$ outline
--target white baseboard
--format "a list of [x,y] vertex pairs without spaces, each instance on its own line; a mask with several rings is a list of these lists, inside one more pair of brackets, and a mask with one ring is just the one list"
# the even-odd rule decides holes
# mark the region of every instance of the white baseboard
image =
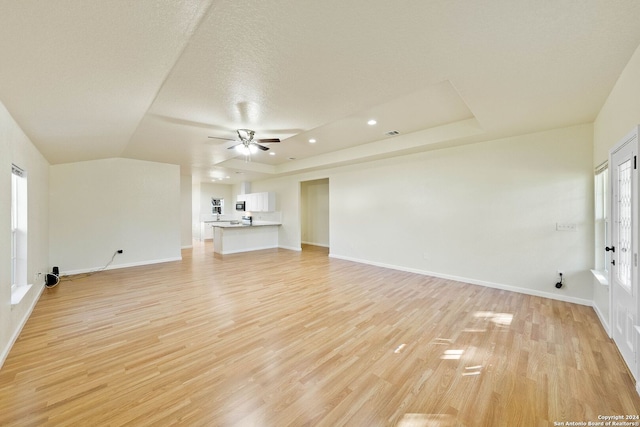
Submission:
[[100,267],[88,269],[82,269],[65,271],[60,273],[61,276],[90,273],[102,271],[140,266],[149,265],[167,262],[177,261],[181,261],[183,257],[179,257],[151,260],[131,263],[111,265],[105,268]]
[[39,287],[38,295],[34,298],[32,302],[20,320],[17,328],[13,332],[7,344],[0,353],[0,367],[1,369],[5,361],[8,356],[11,349],[15,343],[19,336],[24,326],[29,318],[45,288],[44,284],[38,285]]
[[535,296],[547,298],[566,302],[575,303],[581,305],[592,306],[592,301],[585,299],[555,294],[553,293],[523,288],[515,286],[485,281],[469,278],[416,269],[359,259],[332,254],[330,252],[329,257],[365,264],[397,270],[412,273],[439,278],[498,289]]
[[192,249],[193,247],[193,245],[185,245],[187,246],[183,246],[182,245],[181,250],[184,249]]
[[610,338],[612,338],[612,336],[608,321],[602,313],[599,308],[596,304],[592,302],[592,307],[596,313],[605,331],[609,337]]
[[300,252],[302,251],[302,247],[278,246],[278,248],[283,249],[295,251]]

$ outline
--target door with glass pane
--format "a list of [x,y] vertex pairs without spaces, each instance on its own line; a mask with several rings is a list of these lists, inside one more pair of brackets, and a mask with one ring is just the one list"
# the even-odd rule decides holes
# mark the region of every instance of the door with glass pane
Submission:
[[610,178],[612,194],[611,201],[611,240],[607,249],[611,255],[611,268],[610,268],[612,331],[613,338],[630,370],[637,379],[637,345],[638,341],[635,327],[638,323],[637,248],[637,158],[637,133],[635,138],[626,138],[610,152]]

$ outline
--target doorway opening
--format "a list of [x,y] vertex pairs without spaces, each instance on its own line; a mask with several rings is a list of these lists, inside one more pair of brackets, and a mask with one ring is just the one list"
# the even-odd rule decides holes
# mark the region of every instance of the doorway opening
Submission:
[[300,182],[300,201],[301,247],[303,251],[323,251],[329,254],[330,242],[330,207],[329,178],[313,180]]

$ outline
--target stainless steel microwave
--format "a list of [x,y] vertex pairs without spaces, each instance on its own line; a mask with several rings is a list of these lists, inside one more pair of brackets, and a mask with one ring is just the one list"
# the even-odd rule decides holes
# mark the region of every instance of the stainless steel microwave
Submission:
[[245,211],[245,201],[237,201],[236,204],[236,208],[235,206],[236,211]]

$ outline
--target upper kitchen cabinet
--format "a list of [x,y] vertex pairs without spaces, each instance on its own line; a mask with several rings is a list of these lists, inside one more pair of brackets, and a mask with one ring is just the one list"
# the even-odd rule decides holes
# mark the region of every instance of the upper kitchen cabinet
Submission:
[[276,210],[276,200],[274,192],[262,192],[258,193],[250,193],[238,196],[238,201],[245,200],[245,211],[254,212],[271,212]]

